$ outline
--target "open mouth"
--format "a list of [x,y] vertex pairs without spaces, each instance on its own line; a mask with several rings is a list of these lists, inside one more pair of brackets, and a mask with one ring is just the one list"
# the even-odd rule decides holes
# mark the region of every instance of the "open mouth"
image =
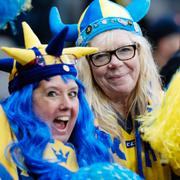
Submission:
[[68,123],[68,121],[71,119],[67,116],[61,116],[63,117],[58,117],[53,121],[57,129],[62,130],[64,130],[66,127]]

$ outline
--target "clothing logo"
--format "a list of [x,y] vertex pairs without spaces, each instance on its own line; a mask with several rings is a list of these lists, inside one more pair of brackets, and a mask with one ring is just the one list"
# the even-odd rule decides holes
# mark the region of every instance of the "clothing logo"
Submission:
[[68,151],[65,155],[62,151],[63,150],[59,150],[59,152],[56,152],[56,149],[55,151],[52,147],[52,149],[58,160],[62,161],[60,162],[65,162],[66,164],[69,154],[69,153]]
[[129,148],[135,147],[135,139],[133,140],[128,141],[124,142],[126,143],[126,147]]

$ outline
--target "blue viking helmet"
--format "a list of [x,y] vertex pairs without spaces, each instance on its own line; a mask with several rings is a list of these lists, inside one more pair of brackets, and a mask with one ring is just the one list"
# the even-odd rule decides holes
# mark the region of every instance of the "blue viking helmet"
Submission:
[[94,0],[85,10],[82,14],[78,23],[78,24],[65,25],[61,20],[60,16],[58,12],[57,8],[53,7],[50,13],[50,26],[53,33],[57,33],[65,26],[69,26],[68,33],[69,35],[66,41],[76,41],[77,46],[86,46],[89,41],[94,37],[99,34],[106,31],[114,29],[122,29],[141,35],[141,30],[137,22],[141,20],[147,13],[149,9],[150,5],[150,0],[132,0],[125,8],[121,5],[115,3],[108,0]]

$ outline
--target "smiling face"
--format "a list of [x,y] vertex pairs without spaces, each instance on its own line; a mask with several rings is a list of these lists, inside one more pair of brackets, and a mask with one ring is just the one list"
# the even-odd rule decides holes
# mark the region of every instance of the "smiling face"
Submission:
[[[91,69],[95,80],[99,86],[103,91],[111,100],[115,101],[119,101],[123,97],[128,97],[135,88],[139,76],[140,70],[140,66],[138,54],[137,50],[135,50],[135,56],[132,58],[126,61],[121,61],[113,54],[109,63],[103,66],[99,67],[94,66],[91,61],[90,63]],[[117,49],[127,45],[131,45],[135,43],[130,39],[130,35],[127,31],[121,30],[113,30],[101,34],[97,36],[92,40],[90,45],[96,47],[97,47],[102,51],[108,51]],[[123,52],[127,51],[127,49],[122,48],[124,49]]]
[[47,81],[48,80],[42,80],[37,88],[34,90],[33,95],[33,107],[35,114],[48,124],[52,132],[53,137],[64,142],[67,142],[72,132],[75,125],[78,114],[79,107],[78,92],[78,87],[75,81],[73,80],[69,80],[65,83],[59,75],[51,78]]

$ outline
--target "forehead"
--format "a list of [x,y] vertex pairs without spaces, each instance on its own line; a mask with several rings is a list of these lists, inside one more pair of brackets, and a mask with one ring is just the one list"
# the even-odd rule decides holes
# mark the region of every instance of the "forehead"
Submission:
[[114,29],[116,30],[112,30],[104,32],[98,35],[94,38],[92,40],[90,44],[91,46],[98,47],[100,51],[101,50],[112,50],[120,47],[126,45],[132,44],[131,33],[127,31],[118,29]]
[[62,90],[68,88],[77,88],[77,85],[75,81],[71,79],[67,79],[66,81],[59,75],[55,76],[54,76],[46,80],[44,80],[40,81],[38,88],[42,89],[43,91],[43,89],[52,88],[56,88]]

